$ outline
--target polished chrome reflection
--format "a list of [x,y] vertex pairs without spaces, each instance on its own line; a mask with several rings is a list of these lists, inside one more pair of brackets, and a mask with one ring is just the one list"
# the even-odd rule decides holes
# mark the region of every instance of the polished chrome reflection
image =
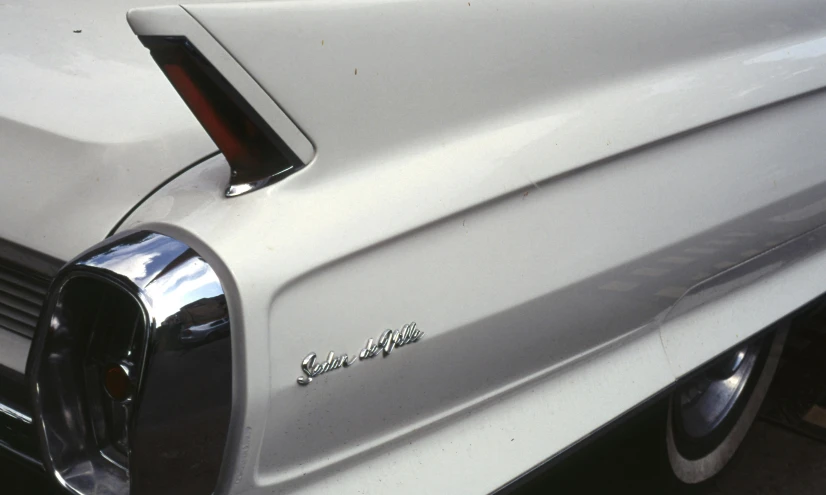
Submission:
[[4,415],[15,421],[18,421],[27,424],[31,424],[33,420],[29,416],[17,410],[10,406],[0,403],[0,415]]
[[24,412],[11,405],[0,402],[0,454],[10,454],[12,458],[36,465],[40,464],[37,453],[36,436],[32,422],[32,418]]
[[76,493],[117,494],[165,494],[212,493],[217,482],[229,425],[231,404],[231,360],[230,323],[224,291],[215,272],[195,251],[175,239],[153,232],[139,232],[113,239],[88,251],[62,270],[52,288],[38,331],[31,366],[36,421],[47,466],[63,486]]
[[244,182],[236,182],[234,176],[231,177],[231,182],[228,186],[225,192],[226,197],[233,197],[257,190],[279,181],[297,171],[302,167],[291,166],[290,167],[259,180]]
[[745,345],[719,358],[700,375],[694,378],[684,385],[677,398],[679,410],[676,417],[680,418],[682,430],[691,438],[700,439],[709,435],[728,417],[740,398],[755,367],[762,344],[757,341]]
[[297,378],[297,384],[304,386],[309,385],[313,380],[313,378],[325,373],[338,369],[351,366],[358,360],[364,360],[374,358],[381,352],[385,357],[390,354],[394,348],[400,347],[419,341],[424,334],[414,321],[396,330],[387,329],[380,335],[376,343],[371,337],[366,342],[365,347],[358,352],[357,357],[349,358],[347,354],[336,356],[335,352],[330,351],[325,362],[317,362],[317,356],[315,352],[310,353],[301,361],[301,368],[305,375]]

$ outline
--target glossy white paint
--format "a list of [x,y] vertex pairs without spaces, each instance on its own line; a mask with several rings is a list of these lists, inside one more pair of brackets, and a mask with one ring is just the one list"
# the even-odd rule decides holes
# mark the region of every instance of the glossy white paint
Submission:
[[[694,4],[545,2],[269,2],[159,9],[133,13],[129,19],[138,34],[201,33],[205,55],[219,70],[238,74],[236,60],[277,104],[257,107],[266,117],[273,106],[283,110],[315,145],[316,156],[306,169],[272,187],[231,200],[222,196],[229,170],[220,156],[188,171],[147,201],[125,223],[122,229],[155,229],[183,240],[208,256],[230,288],[235,351],[236,409],[221,492],[246,493],[427,491],[449,493],[490,491],[563,449],[703,362],[823,292],[824,250],[801,235],[826,223],[823,129],[826,125],[825,12],[820,3],[803,0],[790,3],[736,1]],[[367,338],[415,319],[425,338],[388,356],[322,375],[306,388],[296,385],[301,360],[309,351],[355,354]],[[227,52],[214,58],[193,17]],[[779,262],[770,248],[791,241]]]
[[[605,0],[584,6],[579,2],[482,1],[478,2],[412,1],[330,1],[261,2],[218,5],[192,5],[185,8],[239,61],[318,146],[319,152],[334,156],[314,165],[325,178],[388,167],[388,156],[407,146],[412,154],[443,147],[455,149],[463,139],[469,152],[488,153],[474,143],[483,134],[500,149],[499,160],[479,160],[480,176],[496,175],[490,187],[499,191],[527,185],[595,161],[784,98],[819,88],[826,75],[822,62],[826,49],[823,3],[813,0],[795,1],[795,7],[770,1],[729,1],[715,6],[639,1],[630,9],[625,3]],[[517,164],[502,168],[502,159],[507,157]]]
[[29,1],[0,4],[0,173],[4,192],[0,196],[0,237],[66,261],[103,238],[134,205],[168,178],[216,148],[157,68],[148,53],[130,33],[124,15],[127,8],[155,2],[146,0],[88,0],[81,2]]
[[826,228],[820,227],[702,283],[689,290],[672,309],[664,321],[661,330],[662,342],[676,376],[683,376],[707,361],[709,356],[714,356],[732,347],[745,338],[766,327],[767,323],[779,320],[819,295],[823,292],[823,281],[826,276]]

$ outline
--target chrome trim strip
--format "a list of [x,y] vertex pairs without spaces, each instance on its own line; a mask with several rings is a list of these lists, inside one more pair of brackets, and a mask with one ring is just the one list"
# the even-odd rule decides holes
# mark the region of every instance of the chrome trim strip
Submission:
[[28,406],[29,399],[26,380],[24,375],[16,370],[0,365],[0,453],[7,453],[11,458],[21,460],[42,468],[42,464],[39,460],[38,438]]
[[274,174],[258,180],[247,182],[234,182],[232,179],[225,192],[225,197],[236,197],[265,187],[275,183],[283,179],[297,171],[303,167],[291,166]]
[[38,445],[36,432],[32,424],[32,418],[23,412],[5,403],[0,402],[0,449],[15,458],[37,466],[42,467],[42,464],[38,458]]
[[15,448],[1,438],[0,439],[0,451],[4,452],[16,459],[25,462],[41,469],[44,469],[43,463],[37,458],[19,449]]
[[32,424],[32,418],[29,416],[11,407],[0,402],[0,414],[7,416],[12,419],[18,421],[28,424]]
[[[211,493],[217,484],[229,428],[232,396],[230,321],[224,291],[217,276],[208,263],[186,244],[161,234],[143,231],[118,236],[94,247],[62,269],[52,287],[36,336],[30,366],[35,422],[47,471],[62,485],[74,493],[119,494],[166,494]],[[87,397],[81,401],[83,385],[78,382],[87,360],[84,329],[72,328],[69,299],[72,281],[85,278],[104,283],[129,295],[142,308],[144,325],[138,329],[143,348],[135,349],[136,395],[129,424],[128,473],[101,452],[100,439],[95,437],[94,410]]]

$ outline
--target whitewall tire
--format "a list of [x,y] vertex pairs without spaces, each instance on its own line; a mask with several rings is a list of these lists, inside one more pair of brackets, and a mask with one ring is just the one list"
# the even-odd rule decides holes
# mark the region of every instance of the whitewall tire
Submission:
[[667,453],[672,472],[679,482],[690,485],[704,482],[719,474],[732,458],[746,436],[760,409],[777,368],[788,331],[787,325],[782,327],[756,340],[746,344],[716,360],[703,371],[680,386],[674,393],[669,403],[666,432]]

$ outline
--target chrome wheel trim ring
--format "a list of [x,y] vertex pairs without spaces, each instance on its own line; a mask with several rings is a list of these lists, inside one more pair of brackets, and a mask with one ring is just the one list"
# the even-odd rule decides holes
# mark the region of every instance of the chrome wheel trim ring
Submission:
[[680,453],[676,444],[674,432],[674,420],[673,401],[669,402],[666,436],[668,457],[670,465],[675,476],[681,481],[688,484],[696,484],[707,480],[719,473],[732,458],[747,434],[760,409],[778,365],[788,331],[789,326],[785,325],[776,330],[772,338],[771,347],[756,384],[739,416],[731,429],[719,445],[714,448],[711,452],[698,459],[689,459]]
[[743,345],[719,359],[704,372],[687,383],[675,393],[677,413],[674,418],[688,437],[694,440],[699,440],[710,436],[732,412],[746,389],[746,385],[757,365],[760,352],[764,347],[764,341],[760,339]]

